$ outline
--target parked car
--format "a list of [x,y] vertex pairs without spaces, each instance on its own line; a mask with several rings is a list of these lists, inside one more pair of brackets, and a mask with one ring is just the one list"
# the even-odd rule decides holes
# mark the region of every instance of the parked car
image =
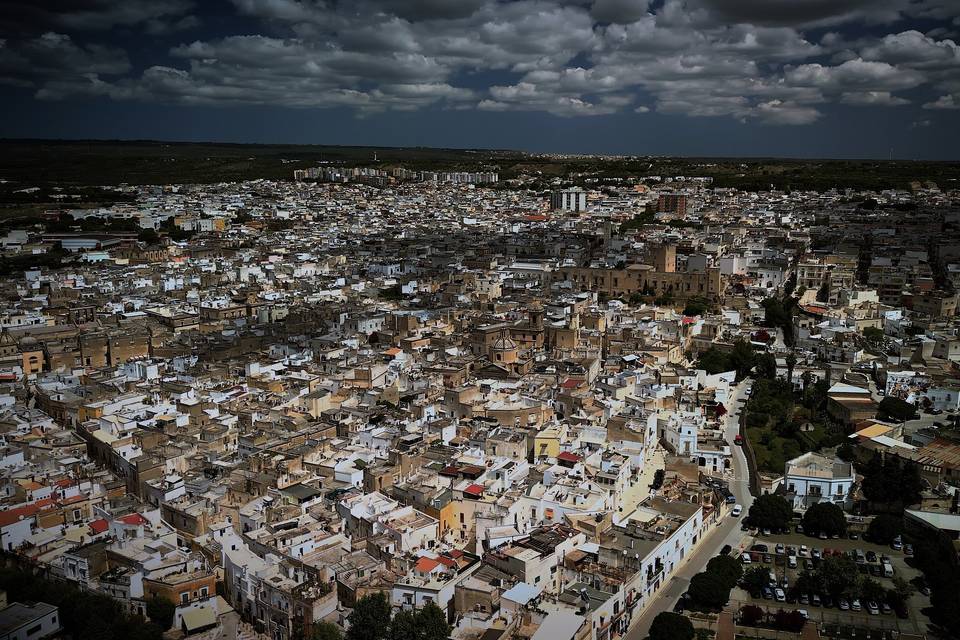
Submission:
[[902,540],[900,536],[898,536],[892,540],[891,547],[895,550],[900,550],[904,547],[903,546]]
[[818,560],[822,557],[821,555],[821,551],[817,548],[813,548],[811,551],[811,555],[813,559],[818,559]]
[[812,561],[806,558],[803,562],[804,569],[811,570],[815,567],[814,566]]
[[787,561],[788,567],[792,569],[796,569],[797,567],[797,561],[796,556],[792,555],[787,557]]
[[785,548],[784,544],[780,543],[778,544],[777,544],[775,548],[775,552],[779,555],[783,555],[785,552]]
[[861,605],[859,600],[854,598],[851,602],[850,606],[852,611],[860,611],[861,609]]
[[839,608],[844,611],[850,610],[849,609],[849,605],[848,601],[844,598],[839,599]]
[[797,524],[795,528],[796,533],[801,534],[805,531],[804,530],[802,524]]
[[877,603],[873,601],[867,601],[867,608],[868,612],[872,615],[879,615],[880,611]]
[[776,588],[774,592],[775,597],[776,601],[781,602],[786,602],[786,596],[784,590],[780,588]]
[[808,547],[805,545],[801,545],[799,549],[799,555],[802,557],[807,557],[808,555]]
[[751,551],[767,552],[769,549],[768,545],[762,543],[758,543],[751,546]]
[[824,594],[821,599],[822,605],[823,607],[828,608],[833,607],[833,602],[832,597],[828,594]]
[[877,555],[874,551],[870,550],[868,550],[865,555],[867,561],[873,563],[877,561]]
[[770,536],[771,534],[771,530],[768,528],[763,528],[762,533],[765,536]]
[[819,594],[814,593],[811,598],[811,605],[820,607],[822,603]]
[[819,534],[818,538],[822,540],[826,540],[828,539],[828,535],[824,532],[821,531]]
[[859,536],[857,532],[850,531],[849,535],[849,539],[852,540],[858,540]]
[[891,614],[892,610],[891,606],[885,601],[881,603],[881,607],[882,613],[887,614]]
[[805,604],[803,605],[809,604],[809,598],[808,594],[804,593],[803,593],[799,596],[799,600],[800,604]]
[[772,556],[769,554],[764,554],[763,557],[763,562],[766,564],[770,564],[772,561]]
[[752,564],[752,561],[749,553],[744,553],[742,554],[741,555],[741,563],[747,565]]
[[801,615],[804,619],[808,619],[809,617],[807,610],[803,609],[797,609],[797,613]]
[[913,554],[913,546],[910,544],[905,544],[903,550],[905,555],[910,556],[914,555]]
[[762,589],[762,595],[764,599],[772,599],[773,597],[773,593],[772,589],[768,586],[764,586]]

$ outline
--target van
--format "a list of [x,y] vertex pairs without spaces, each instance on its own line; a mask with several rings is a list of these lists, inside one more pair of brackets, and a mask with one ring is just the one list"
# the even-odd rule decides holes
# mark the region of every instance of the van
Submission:
[[894,571],[892,565],[888,562],[884,562],[882,565],[884,577],[890,578],[894,576]]

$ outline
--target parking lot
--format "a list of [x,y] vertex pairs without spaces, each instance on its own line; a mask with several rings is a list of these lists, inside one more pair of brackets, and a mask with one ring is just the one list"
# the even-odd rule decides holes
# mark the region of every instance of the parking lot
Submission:
[[[822,540],[801,534],[792,533],[783,535],[756,535],[746,538],[741,551],[750,554],[750,564],[743,569],[758,565],[770,569],[779,585],[786,584],[785,594],[789,594],[793,601],[779,602],[774,598],[754,597],[738,586],[731,594],[731,602],[739,610],[743,605],[752,604],[772,613],[778,610],[802,609],[806,611],[809,618],[823,625],[852,625],[864,628],[897,630],[902,632],[925,633],[928,620],[920,611],[929,605],[929,598],[916,591],[908,600],[905,613],[906,617],[901,618],[893,611],[871,614],[861,598],[861,611],[842,610],[837,602],[831,602],[831,606],[815,605],[806,593],[806,602],[801,602],[797,593],[790,588],[795,584],[797,575],[805,568],[814,568],[828,549],[831,555],[861,550],[866,557],[868,551],[877,557],[875,562],[864,561],[857,569],[886,588],[892,588],[892,577],[883,576],[880,558],[886,556],[893,570],[893,575],[909,581],[921,573],[906,564],[904,552],[858,539],[845,538]],[[796,568],[792,568],[788,560],[790,546],[796,551]],[[750,550],[758,544],[767,545],[767,553]],[[806,554],[800,554],[802,544],[806,546]],[[778,545],[783,545],[782,553],[777,553]]]

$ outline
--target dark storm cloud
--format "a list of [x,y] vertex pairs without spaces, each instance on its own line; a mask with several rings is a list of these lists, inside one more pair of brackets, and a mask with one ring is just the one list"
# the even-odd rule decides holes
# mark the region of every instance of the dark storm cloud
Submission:
[[57,0],[40,2],[34,1],[8,0],[0,4],[0,26],[5,36],[26,35],[50,30],[83,31],[103,31],[118,27],[144,26],[154,30],[166,28],[173,29],[195,26],[198,22],[196,17],[186,15],[195,7],[191,0],[124,0],[120,2],[113,0]]
[[[692,117],[727,117],[739,122],[801,126],[820,122],[835,105],[864,110],[915,110],[903,119],[905,128],[923,112],[948,112],[960,105],[960,51],[949,35],[958,22],[956,2],[931,0],[674,0],[651,3],[644,0],[226,0],[221,4],[193,3],[188,0],[62,1],[41,3],[7,2],[0,11],[4,39],[0,48],[0,75],[7,84],[31,88],[38,99],[59,100],[99,97],[122,102],[156,102],[198,105],[264,105],[273,108],[349,107],[362,113],[430,107],[475,112],[543,112],[565,117],[664,114]],[[152,53],[134,67],[114,34],[119,29],[136,35],[138,44]],[[231,12],[223,17],[196,13],[213,7]]]

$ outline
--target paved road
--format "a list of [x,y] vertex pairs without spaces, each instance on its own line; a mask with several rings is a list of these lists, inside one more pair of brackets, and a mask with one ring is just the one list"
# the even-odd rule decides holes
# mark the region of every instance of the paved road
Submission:
[[[722,519],[719,525],[714,525],[697,546],[692,554],[687,557],[686,561],[673,575],[647,606],[626,636],[626,640],[642,640],[647,637],[650,625],[658,613],[672,610],[680,596],[687,590],[690,578],[702,571],[708,561],[720,551],[724,545],[738,546],[745,533],[740,530],[741,523],[739,518],[728,515]],[[753,501],[749,488],[749,478],[746,458],[741,448],[733,445],[732,452],[734,478],[729,483],[730,489],[742,506],[745,515]],[[731,412],[726,415],[726,435],[728,442],[732,443],[739,430],[739,415],[745,394],[752,381],[747,380],[740,383],[734,394],[733,401],[726,403]]]

